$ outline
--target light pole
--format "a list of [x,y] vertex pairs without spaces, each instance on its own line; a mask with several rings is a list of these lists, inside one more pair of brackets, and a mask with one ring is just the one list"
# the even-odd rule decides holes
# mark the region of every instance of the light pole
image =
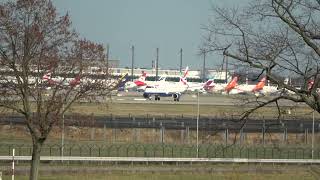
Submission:
[[315,120],[314,115],[314,110],[313,112],[312,116],[313,114],[312,123],[312,160],[314,157],[314,118]]
[[64,118],[65,120],[64,115],[64,104],[63,102],[62,109],[62,127],[61,142],[61,155],[63,158],[64,154],[64,131],[65,127]]
[[197,93],[197,120],[196,135],[196,140],[197,138],[196,142],[197,146],[196,144],[197,148],[197,158],[199,158],[199,118],[200,114],[199,109],[199,90]]

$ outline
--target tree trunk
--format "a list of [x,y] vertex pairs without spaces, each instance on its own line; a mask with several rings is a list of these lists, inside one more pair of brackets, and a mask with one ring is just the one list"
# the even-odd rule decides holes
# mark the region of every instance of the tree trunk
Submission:
[[33,138],[33,142],[32,159],[30,171],[30,180],[37,180],[38,178],[38,170],[40,163],[40,155],[43,143],[43,142],[40,141]]

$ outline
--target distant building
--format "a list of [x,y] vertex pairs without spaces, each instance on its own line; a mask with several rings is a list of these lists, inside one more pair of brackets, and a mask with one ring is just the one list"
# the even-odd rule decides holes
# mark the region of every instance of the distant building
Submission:
[[[165,76],[170,81],[179,81],[179,77],[181,77],[181,74],[179,70],[159,69],[158,72],[159,76]],[[216,81],[220,82],[224,82],[226,77],[226,73],[225,71],[207,70],[206,71],[206,78],[209,79],[213,79]],[[136,78],[138,78],[144,71],[147,75],[147,79],[151,80],[155,80],[154,79],[156,75],[156,70],[154,69],[135,68],[132,75]],[[200,70],[189,70],[188,76],[187,77],[188,81],[193,82],[191,81],[196,81],[200,82],[201,80],[202,75]],[[119,76],[127,73],[131,76],[131,68],[112,68],[109,70],[112,75]],[[231,77],[230,73],[227,73],[227,79],[230,81]]]

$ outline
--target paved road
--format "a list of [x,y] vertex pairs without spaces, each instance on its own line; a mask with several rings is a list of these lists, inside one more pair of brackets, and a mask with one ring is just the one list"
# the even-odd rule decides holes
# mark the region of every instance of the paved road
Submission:
[[[70,116],[65,116],[65,124],[69,126],[84,127],[94,127],[121,128],[151,128],[160,129],[162,128],[167,129],[184,130],[188,129],[195,130],[197,126],[197,122],[196,118],[192,117],[134,117],[136,118],[130,117],[106,116],[104,117],[99,116],[95,117],[93,121],[83,118],[79,117],[75,118]],[[227,129],[231,132],[239,132],[243,125],[243,132],[261,132],[265,129],[265,132],[277,132],[281,133],[285,131],[292,133],[304,133],[307,129],[311,134],[312,126],[312,120],[284,120],[280,121],[269,119],[262,120],[258,120],[250,119],[245,122],[231,119],[216,118],[200,117],[199,122],[199,130],[212,131],[224,131]],[[13,116],[9,117],[4,117],[0,118],[0,124],[24,124],[22,117],[18,116]],[[315,132],[320,132],[320,122],[316,120],[315,127]]]

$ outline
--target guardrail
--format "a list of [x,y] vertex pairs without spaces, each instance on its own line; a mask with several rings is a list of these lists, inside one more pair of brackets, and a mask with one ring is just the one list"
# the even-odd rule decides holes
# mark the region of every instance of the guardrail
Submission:
[[[41,156],[40,161],[72,161],[95,162],[129,162],[127,163],[136,162],[170,162],[193,163],[275,163],[282,164],[280,163],[289,164],[320,164],[320,159],[258,159],[236,158],[162,158],[140,157],[90,157],[68,156]],[[14,156],[15,161],[31,161],[31,156]],[[0,156],[0,161],[12,161],[12,156]]]

